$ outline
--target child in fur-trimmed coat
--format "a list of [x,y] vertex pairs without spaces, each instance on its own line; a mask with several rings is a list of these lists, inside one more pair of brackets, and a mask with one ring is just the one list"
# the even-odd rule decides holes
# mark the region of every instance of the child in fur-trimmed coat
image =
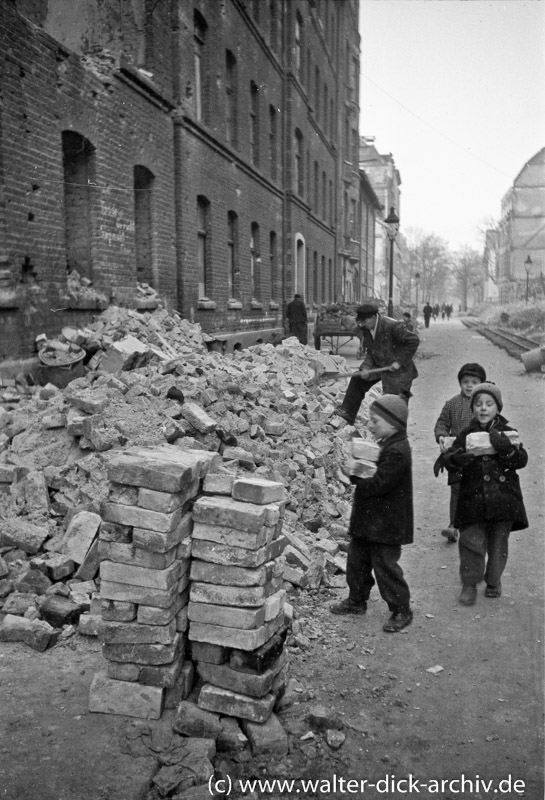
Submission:
[[[448,470],[461,471],[460,488],[454,522],[460,533],[459,543],[461,590],[459,602],[464,605],[473,605],[476,600],[478,583],[484,579],[486,583],[485,597],[498,598],[502,594],[501,579],[507,561],[509,535],[512,530],[519,530],[529,527],[517,471],[527,465],[528,454],[521,444],[513,444],[505,432],[513,430],[502,415],[503,403],[500,390],[493,382],[484,382],[475,386],[470,400],[474,418],[455,440],[451,448],[441,457]],[[491,454],[476,455],[467,450],[467,439],[470,434],[488,432],[490,443],[495,452]]]

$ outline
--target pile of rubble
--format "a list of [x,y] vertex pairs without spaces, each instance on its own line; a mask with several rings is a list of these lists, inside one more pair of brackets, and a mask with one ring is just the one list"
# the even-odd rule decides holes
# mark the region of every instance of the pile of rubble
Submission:
[[[333,413],[344,385],[331,380],[316,381],[317,359],[333,362],[332,374],[346,370],[342,356],[325,356],[291,338],[276,347],[264,343],[228,356],[208,351],[200,325],[194,325],[163,309],[143,314],[111,306],[91,326],[77,332],[67,331],[70,340],[87,351],[86,374],[60,389],[53,385],[28,386],[18,393],[12,385],[4,392],[0,409],[0,610],[35,622],[47,620],[47,609],[42,613],[44,600],[57,595],[75,603],[84,614],[90,610],[93,593],[98,589],[96,546],[101,507],[107,498],[106,456],[109,451],[136,445],[170,444],[176,448],[217,452],[228,467],[285,484],[288,496],[283,529],[288,541],[284,579],[291,586],[342,585],[344,564],[342,552],[351,498],[348,480],[338,468],[346,459],[353,430]],[[71,544],[79,535],[83,543],[76,555]],[[27,638],[41,649],[45,637]],[[50,643],[59,634],[50,630]],[[365,424],[365,405],[360,416]]]

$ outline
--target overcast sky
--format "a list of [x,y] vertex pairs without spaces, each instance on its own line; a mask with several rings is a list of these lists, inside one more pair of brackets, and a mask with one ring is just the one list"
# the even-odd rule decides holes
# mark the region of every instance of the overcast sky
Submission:
[[501,200],[526,162],[545,146],[545,0],[360,0],[361,67],[360,94],[360,133],[373,137],[380,153],[392,153],[402,179],[400,213],[402,231],[413,228],[440,235],[455,249],[467,244],[481,250],[481,229],[492,219],[498,221],[501,214]]

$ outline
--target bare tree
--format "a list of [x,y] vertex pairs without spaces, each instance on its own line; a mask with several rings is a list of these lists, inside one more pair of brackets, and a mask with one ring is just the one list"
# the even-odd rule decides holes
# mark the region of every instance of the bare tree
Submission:
[[483,277],[482,266],[482,257],[480,253],[474,249],[466,246],[455,255],[454,273],[457,287],[462,302],[463,310],[467,311],[469,293],[472,286],[476,284],[481,285]]

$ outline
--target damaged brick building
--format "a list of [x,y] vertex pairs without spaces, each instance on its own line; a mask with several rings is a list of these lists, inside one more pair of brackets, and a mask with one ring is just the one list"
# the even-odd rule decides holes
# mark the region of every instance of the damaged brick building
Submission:
[[87,0],[0,0],[0,363],[33,357],[36,335],[54,336],[65,325],[84,325],[109,303],[147,309],[156,301],[140,287],[150,287],[163,302],[225,342],[226,349],[272,339],[281,332],[284,306],[298,290],[309,303],[333,302],[343,295],[342,263],[346,242],[357,233],[359,186],[358,159],[358,0],[135,0],[129,3]]

